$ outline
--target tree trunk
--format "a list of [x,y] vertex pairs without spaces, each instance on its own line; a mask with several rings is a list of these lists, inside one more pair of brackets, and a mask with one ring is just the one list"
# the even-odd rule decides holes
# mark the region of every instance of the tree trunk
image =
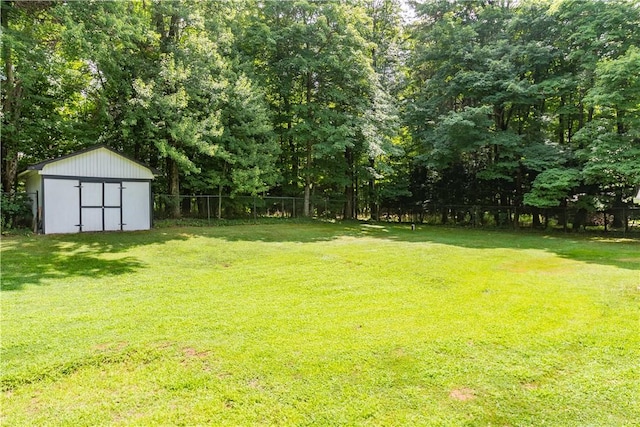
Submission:
[[344,194],[345,198],[345,202],[343,216],[344,219],[353,219],[354,217],[353,213],[354,209],[353,202],[354,191],[353,184],[349,184],[345,186],[345,192]]
[[541,227],[540,215],[539,208],[532,208],[532,228],[536,229]]
[[347,164],[347,180],[348,182],[345,186],[344,192],[345,202],[343,216],[344,219],[353,219],[354,215],[353,216],[354,208],[353,202],[354,196],[354,187],[352,170],[353,164],[353,152],[349,147],[345,151],[345,160]]
[[198,213],[198,217],[201,218],[208,218],[209,214],[208,209],[208,197],[198,197],[196,200]]
[[[557,134],[558,138],[558,142],[561,146],[564,145],[565,140],[564,136],[565,120],[565,114],[563,113],[564,114],[559,114],[558,119],[558,132]],[[561,95],[560,100],[560,104],[559,108],[562,109],[565,105],[565,97]]]
[[[2,109],[3,113],[2,126],[1,162],[2,172],[2,190],[9,193],[15,189],[17,180],[18,162],[18,151],[15,146],[15,129],[17,128],[20,116],[20,101],[22,89],[20,82],[15,80],[14,65],[12,61],[12,47],[9,38],[3,38],[2,55],[4,66],[4,81],[1,86],[2,91]],[[7,32],[9,28],[9,19],[10,11],[13,6],[12,2],[3,2],[0,17],[2,32]]]
[[311,151],[312,147],[311,141],[307,143],[306,152],[307,162],[305,174],[304,199],[303,216],[308,217],[310,216],[310,196],[312,184],[311,179],[311,174],[310,167],[312,159],[312,155]]
[[179,185],[179,172],[177,163],[172,158],[167,158],[166,160],[168,184],[168,193],[170,197],[168,207],[169,211],[168,213],[171,218],[180,218],[180,208]]
[[222,199],[222,183],[220,183],[218,187],[218,200],[217,217],[219,221],[221,219]]
[[[311,180],[312,150],[313,145],[311,140],[307,138],[306,149],[305,181],[304,196],[304,201],[303,214],[305,217],[309,217],[311,213],[310,201],[311,189],[312,185]],[[309,106],[311,102],[311,97],[313,85],[311,73],[307,71],[306,76],[306,80],[305,97],[308,110],[308,116],[309,126],[313,120],[312,112]]]
[[192,200],[191,197],[183,197],[181,200],[181,215],[183,215],[190,216],[191,212],[191,204]]
[[584,228],[587,220],[587,210],[583,208],[581,208],[576,211],[572,224],[572,230],[576,232],[582,227],[583,228]]
[[515,229],[519,229],[520,210],[518,205],[515,205],[514,207],[513,224],[513,228]]
[[2,142],[2,191],[9,193],[15,190],[17,181],[18,159],[17,153],[5,148],[7,145],[6,140]]
[[624,210],[625,204],[622,200],[622,194],[619,190],[616,194],[616,197],[613,204],[613,222],[612,226],[615,228],[621,228],[625,226]]
[[[377,221],[379,220],[379,207],[377,202],[375,181],[375,177],[372,175],[369,180],[369,201],[370,215],[372,220]],[[369,165],[372,170],[374,170],[375,164],[375,159],[370,157],[369,161]]]

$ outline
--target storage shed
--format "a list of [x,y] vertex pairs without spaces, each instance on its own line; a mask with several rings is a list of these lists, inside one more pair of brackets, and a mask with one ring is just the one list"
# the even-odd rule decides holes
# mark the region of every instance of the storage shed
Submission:
[[150,229],[152,224],[152,199],[151,182],[154,178],[154,172],[148,167],[119,153],[104,145],[98,145],[69,155],[30,166],[23,172],[19,174],[19,178],[25,181],[27,192],[33,195],[34,204],[33,213],[38,222],[40,231],[46,234],[59,233],[71,233],[91,231],[142,230]]

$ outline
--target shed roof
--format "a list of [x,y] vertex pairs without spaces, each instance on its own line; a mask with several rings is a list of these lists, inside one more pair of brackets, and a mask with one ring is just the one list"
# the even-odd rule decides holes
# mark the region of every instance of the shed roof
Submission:
[[28,166],[19,176],[24,177],[34,173],[45,175],[66,175],[88,177],[133,178],[139,178],[152,179],[158,172],[142,163],[127,156],[103,144],[99,144],[67,155]]

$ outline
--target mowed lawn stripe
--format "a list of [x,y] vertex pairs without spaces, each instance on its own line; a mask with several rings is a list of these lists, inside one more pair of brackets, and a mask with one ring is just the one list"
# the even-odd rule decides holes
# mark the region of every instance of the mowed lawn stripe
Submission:
[[320,425],[472,424],[630,425],[640,407],[638,392],[640,269],[627,261],[637,256],[637,241],[422,227],[413,232],[405,225],[388,225],[308,223],[198,228],[164,228],[146,232],[8,238],[2,241],[2,422],[8,425],[58,424],[69,425],[121,424]]

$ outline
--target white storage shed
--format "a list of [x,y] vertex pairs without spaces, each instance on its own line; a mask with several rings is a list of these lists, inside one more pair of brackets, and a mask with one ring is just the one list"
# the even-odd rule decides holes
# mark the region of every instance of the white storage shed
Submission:
[[46,234],[59,233],[71,233],[91,231],[142,230],[151,229],[153,206],[151,182],[154,178],[154,171],[148,167],[123,155],[104,145],[99,145],[65,156],[30,166],[18,176],[25,181],[27,192],[33,195],[34,203],[33,213],[38,222],[40,231]]

